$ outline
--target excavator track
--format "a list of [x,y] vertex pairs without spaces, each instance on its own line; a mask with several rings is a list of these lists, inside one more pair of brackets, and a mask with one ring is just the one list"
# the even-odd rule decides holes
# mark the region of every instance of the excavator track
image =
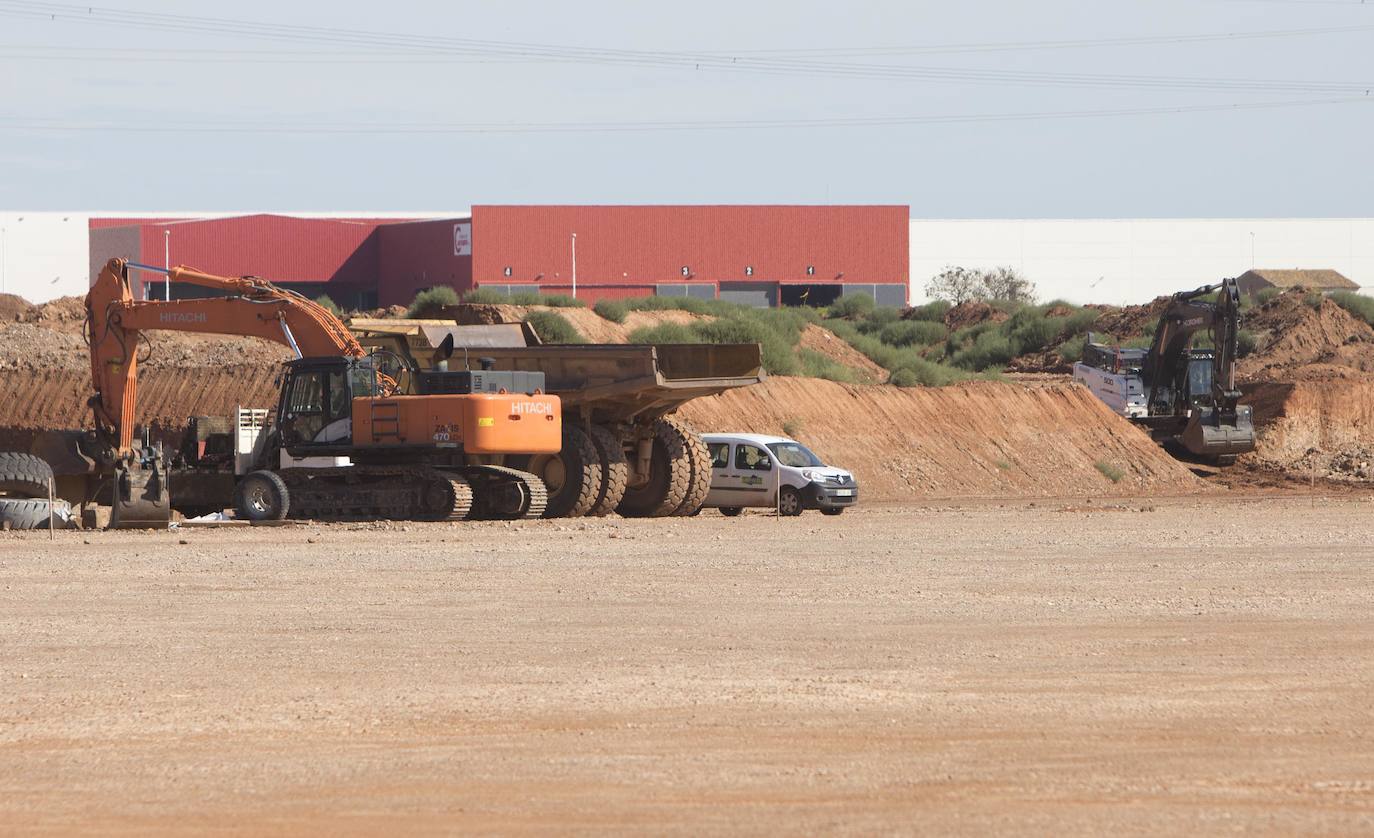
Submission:
[[291,502],[287,517],[325,521],[393,520],[453,521],[479,519],[513,520],[542,518],[549,497],[542,481],[535,475],[501,466],[466,466],[449,470],[426,466],[388,467],[357,465],[344,469],[286,469],[280,473],[289,490]]
[[463,467],[462,472],[476,487],[477,501],[476,505],[477,513],[474,517],[497,520],[520,520],[541,518],[547,508],[548,492],[542,480],[534,474],[502,466],[483,465]]

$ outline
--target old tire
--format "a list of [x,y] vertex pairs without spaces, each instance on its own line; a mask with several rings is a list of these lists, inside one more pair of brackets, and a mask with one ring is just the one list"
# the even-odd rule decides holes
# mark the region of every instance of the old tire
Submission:
[[721,514],[727,517],[735,517],[741,515],[743,511],[743,507],[721,507],[719,510]]
[[663,422],[671,424],[682,438],[684,446],[687,451],[691,469],[691,476],[687,495],[682,504],[672,513],[676,516],[690,516],[699,512],[709,492],[712,473],[712,461],[710,453],[701,437],[685,422],[679,419],[670,419],[664,418]]
[[588,514],[597,517],[603,517],[614,512],[624,496],[628,484],[629,474],[629,466],[621,442],[609,429],[599,425],[593,425],[591,429],[592,442],[596,447],[602,471],[602,480],[596,500]]
[[665,517],[671,515],[685,503],[691,486],[692,470],[691,454],[686,444],[686,438],[677,425],[670,420],[660,419],[655,422],[648,480],[643,486],[628,488],[616,511],[626,517]]
[[803,510],[803,505],[800,493],[794,488],[787,486],[783,486],[780,492],[779,499],[779,511],[782,516],[791,517],[800,515]]
[[289,491],[280,476],[270,471],[256,471],[245,476],[238,484],[235,490],[234,505],[236,513],[239,518],[254,522],[285,519],[289,511],[290,503]]
[[521,469],[535,475],[542,480],[548,492],[548,502],[543,514],[544,518],[581,517],[587,515],[595,503],[600,492],[602,483],[600,454],[584,426],[570,422],[563,426],[561,451],[556,454],[531,456]]
[[[40,499],[16,498],[0,498],[0,528],[7,528],[11,530],[25,530],[48,529],[49,523],[49,501],[45,498]],[[70,505],[65,501],[54,501],[52,508],[54,529],[69,529],[75,526],[72,520]]]
[[839,516],[845,511],[845,507],[828,507],[820,510],[823,515],[834,516]]
[[46,500],[49,493],[49,482],[53,477],[53,472],[48,463],[36,455],[17,452],[0,452],[0,493],[16,498],[40,498]]

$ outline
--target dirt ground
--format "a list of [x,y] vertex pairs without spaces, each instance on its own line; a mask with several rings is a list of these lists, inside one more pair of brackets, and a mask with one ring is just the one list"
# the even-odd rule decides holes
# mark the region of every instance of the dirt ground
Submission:
[[763,517],[445,525],[387,524],[159,533],[3,534],[0,542],[0,821],[8,832],[353,834],[473,831],[833,833],[1366,833],[1374,831],[1374,618],[1374,497],[1116,499],[860,508],[838,519]]

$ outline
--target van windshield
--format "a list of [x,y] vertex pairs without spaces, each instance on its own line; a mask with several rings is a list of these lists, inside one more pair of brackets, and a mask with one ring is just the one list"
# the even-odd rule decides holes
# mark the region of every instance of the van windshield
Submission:
[[825,464],[809,449],[797,442],[767,443],[768,448],[783,466],[798,468],[813,467],[820,467]]

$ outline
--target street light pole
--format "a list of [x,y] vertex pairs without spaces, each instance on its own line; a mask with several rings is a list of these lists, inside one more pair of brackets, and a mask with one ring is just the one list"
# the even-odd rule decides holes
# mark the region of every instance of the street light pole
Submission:
[[1255,234],[1252,230],[1250,233],[1251,240],[1252,260],[1252,271],[1255,267]]
[[577,235],[574,231],[571,236],[572,270],[572,297],[575,299],[577,295],[577,270],[576,247]]
[[164,266],[168,273],[164,275],[164,299],[170,302],[170,230],[164,230]]
[[0,225],[0,293],[5,293],[6,283],[6,258],[7,256],[5,242],[6,228]]

